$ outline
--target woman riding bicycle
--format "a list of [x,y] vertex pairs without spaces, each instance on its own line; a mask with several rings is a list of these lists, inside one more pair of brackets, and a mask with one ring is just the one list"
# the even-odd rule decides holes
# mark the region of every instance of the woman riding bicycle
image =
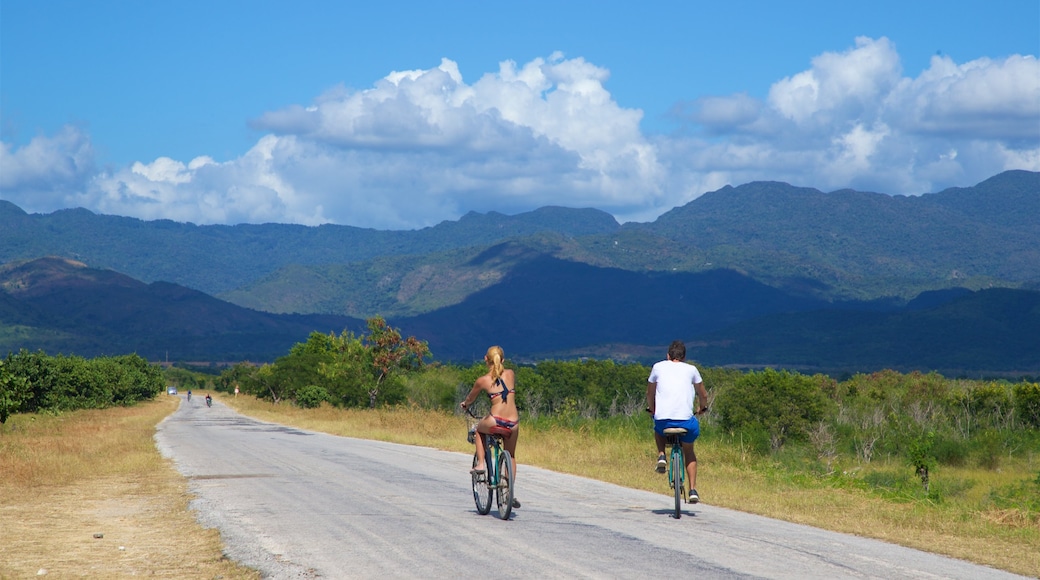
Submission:
[[[486,471],[485,448],[487,435],[494,426],[506,427],[511,430],[511,434],[504,438],[504,446],[515,459],[519,417],[515,397],[515,375],[513,371],[503,367],[504,355],[502,348],[498,346],[493,346],[488,349],[484,359],[488,369],[487,373],[476,380],[472,389],[460,406],[465,409],[472,404],[482,391],[488,394],[491,402],[490,412],[477,425],[478,437],[475,441],[478,463],[472,470],[477,473]],[[519,502],[514,501],[514,506],[518,507]]]

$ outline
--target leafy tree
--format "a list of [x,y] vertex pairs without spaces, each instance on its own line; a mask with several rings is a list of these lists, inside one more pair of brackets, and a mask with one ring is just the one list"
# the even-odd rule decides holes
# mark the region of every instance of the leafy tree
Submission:
[[937,462],[934,452],[935,440],[935,433],[930,431],[911,440],[905,452],[907,460],[914,469],[916,474],[920,477],[923,486],[926,493],[930,492],[930,472],[935,469]]
[[242,363],[238,363],[222,371],[217,381],[217,390],[224,392],[234,392],[235,386],[243,387],[248,383],[252,382],[252,377],[255,372],[256,368]]
[[368,392],[370,408],[375,408],[380,390],[387,378],[404,371],[416,370],[422,367],[425,358],[431,355],[427,342],[418,340],[414,337],[402,338],[399,330],[389,326],[380,315],[366,320],[369,333],[365,340],[366,345],[372,353],[372,362],[376,372],[375,381]]
[[362,341],[351,332],[345,331],[338,336],[334,334],[314,336],[308,342],[312,349],[323,348],[327,356],[319,366],[318,373],[322,376],[323,384],[329,393],[330,401],[337,405],[352,407],[362,406],[368,402],[367,386],[371,380],[373,364],[371,354]]

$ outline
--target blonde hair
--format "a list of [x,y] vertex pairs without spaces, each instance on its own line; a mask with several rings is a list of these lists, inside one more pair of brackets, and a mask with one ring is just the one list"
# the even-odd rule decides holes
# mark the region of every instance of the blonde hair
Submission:
[[498,345],[489,347],[484,359],[490,366],[492,382],[496,381],[501,377],[504,370],[503,362],[504,358],[504,353],[502,348]]

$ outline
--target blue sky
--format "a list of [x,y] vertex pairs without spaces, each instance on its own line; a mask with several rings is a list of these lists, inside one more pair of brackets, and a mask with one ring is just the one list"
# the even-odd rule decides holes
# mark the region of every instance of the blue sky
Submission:
[[1006,169],[1040,170],[1040,4],[1037,0],[857,2],[812,1],[656,2],[386,2],[366,4],[310,0],[180,2],[0,0],[0,196],[33,213],[82,206],[99,213],[203,223],[335,223],[386,229],[422,228],[472,211],[514,213],[548,205],[601,208],[623,221],[647,221],[708,191],[756,180],[776,180],[830,191],[847,187],[897,194],[915,194],[974,184]]

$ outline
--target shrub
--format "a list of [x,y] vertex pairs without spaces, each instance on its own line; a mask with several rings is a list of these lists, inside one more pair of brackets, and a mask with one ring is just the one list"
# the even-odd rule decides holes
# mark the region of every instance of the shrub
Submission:
[[1024,426],[1034,428],[1040,428],[1040,383],[1035,383],[1024,382],[1016,384],[1013,388],[1014,401],[1016,417]]
[[789,439],[806,439],[814,425],[829,418],[834,407],[820,387],[820,377],[811,377],[795,373],[768,369],[761,372],[752,372],[741,377],[728,389],[716,397],[715,407],[718,412],[722,428],[731,432],[739,430],[763,430],[769,434],[772,449],[777,450]]
[[1004,446],[1001,434],[995,430],[989,429],[978,433],[974,439],[974,445],[977,455],[979,466],[986,469],[995,470],[999,467]]
[[297,390],[295,402],[299,406],[305,408],[314,408],[318,407],[324,402],[329,400],[329,395],[327,390],[322,387],[314,385],[307,385]]

